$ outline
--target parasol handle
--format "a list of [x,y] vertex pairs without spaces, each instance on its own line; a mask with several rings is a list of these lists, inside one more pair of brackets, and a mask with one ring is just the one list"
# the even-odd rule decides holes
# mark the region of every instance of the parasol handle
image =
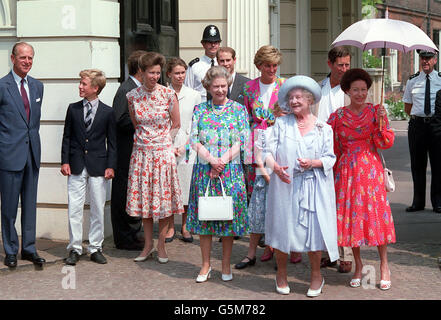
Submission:
[[[386,42],[384,45],[383,59],[382,74],[381,91],[381,95],[380,106],[384,105],[383,104],[384,85],[384,81],[385,65],[386,46]],[[385,118],[381,117],[379,123],[379,128],[381,132],[384,124],[384,119]]]

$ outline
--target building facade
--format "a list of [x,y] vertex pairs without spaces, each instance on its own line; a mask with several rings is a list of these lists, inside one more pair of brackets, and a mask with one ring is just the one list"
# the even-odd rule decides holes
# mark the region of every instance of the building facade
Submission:
[[[148,0],[0,0],[0,72],[3,76],[11,70],[10,54],[13,44],[18,41],[26,41],[33,45],[35,52],[34,64],[30,74],[44,83],[45,91],[43,100],[41,121],[42,159],[38,190],[37,237],[68,240],[67,197],[67,180],[60,172],[60,153],[65,114],[69,103],[80,99],[78,95],[79,70],[98,67],[106,73],[107,83],[99,98],[105,103],[111,105],[115,93],[121,81],[127,77],[126,59],[133,50],[139,49],[159,51],[167,57],[178,55],[188,62],[203,53],[200,42],[204,27],[209,24],[217,24],[222,36],[222,45],[235,48],[238,55],[237,70],[253,79],[259,73],[253,64],[254,54],[261,45],[272,44],[280,48],[283,54],[283,62],[279,73],[286,77],[296,74],[310,75],[318,81],[328,74],[327,53],[330,45],[337,35],[348,26],[361,18],[361,0]],[[110,221],[110,201],[106,207],[106,237],[112,233]],[[354,50],[353,66],[361,66],[361,53]],[[88,231],[88,207],[86,206],[84,226],[85,236]],[[21,225],[18,218],[17,229]]]
[[[441,21],[441,0],[383,0],[383,3],[377,5],[377,17],[384,17],[387,15],[389,19],[405,21],[413,24],[424,30],[433,41],[438,48],[440,43]],[[387,50],[387,63],[386,63],[388,78],[386,90],[388,91],[403,92],[407,81],[412,74],[414,74],[420,70],[419,57],[416,51],[407,53],[403,53],[396,50]],[[438,55],[438,63],[435,68],[439,71],[439,52]]]

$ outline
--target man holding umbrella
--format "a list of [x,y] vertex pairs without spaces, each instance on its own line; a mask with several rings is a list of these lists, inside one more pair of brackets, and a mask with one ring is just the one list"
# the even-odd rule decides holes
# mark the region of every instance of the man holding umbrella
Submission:
[[428,51],[423,51],[417,50],[420,57],[420,63],[422,72],[419,72],[409,78],[405,90],[403,97],[403,101],[405,105],[405,111],[410,117],[408,132],[408,136],[411,164],[411,169],[414,188],[413,202],[405,211],[412,212],[424,210],[425,204],[427,159],[429,158],[431,166],[431,201],[434,212],[441,213],[441,151],[437,146],[434,137],[433,127],[430,125],[433,118],[435,105],[435,99],[437,91],[441,89],[441,74],[433,69],[437,62],[437,57],[435,53]]

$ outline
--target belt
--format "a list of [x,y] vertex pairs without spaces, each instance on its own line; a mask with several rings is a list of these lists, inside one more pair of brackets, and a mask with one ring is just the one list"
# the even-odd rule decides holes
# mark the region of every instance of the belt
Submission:
[[411,114],[410,118],[417,121],[426,123],[430,123],[432,119],[432,117],[423,117],[412,115]]

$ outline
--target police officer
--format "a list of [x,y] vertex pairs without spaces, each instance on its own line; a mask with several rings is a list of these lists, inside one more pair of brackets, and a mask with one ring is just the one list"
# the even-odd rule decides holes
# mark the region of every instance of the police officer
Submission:
[[201,82],[209,68],[213,66],[218,65],[216,57],[216,53],[219,48],[221,40],[220,34],[218,28],[214,25],[209,25],[205,27],[202,38],[201,43],[204,49],[205,53],[202,57],[193,59],[189,64],[184,83],[187,86],[196,90],[200,92],[202,101],[207,101],[207,93],[203,86]]
[[437,91],[441,89],[441,74],[434,70],[437,60],[436,54],[428,51],[423,51],[417,50],[420,57],[420,64],[422,72],[419,72],[410,77],[407,83],[403,97],[403,101],[405,105],[405,111],[410,117],[408,132],[408,136],[413,184],[413,202],[405,211],[412,212],[424,210],[425,205],[426,179],[427,160],[429,157],[431,168],[431,199],[433,210],[441,214],[441,151],[437,146],[431,122],[433,118],[435,106],[435,99]]

